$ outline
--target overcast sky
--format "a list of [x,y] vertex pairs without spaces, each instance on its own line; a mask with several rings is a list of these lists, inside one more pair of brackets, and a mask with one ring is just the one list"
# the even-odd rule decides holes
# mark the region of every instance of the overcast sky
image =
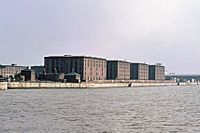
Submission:
[[67,54],[74,55],[87,55],[107,58],[108,59],[118,59],[136,62],[157,63],[164,63],[168,72],[183,73],[200,73],[200,0],[0,0],[0,64],[7,64],[16,63],[22,65],[38,65],[43,64],[43,57],[49,55],[63,55]]

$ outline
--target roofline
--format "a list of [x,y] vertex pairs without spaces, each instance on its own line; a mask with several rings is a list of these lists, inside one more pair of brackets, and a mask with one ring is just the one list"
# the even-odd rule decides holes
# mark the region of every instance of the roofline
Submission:
[[154,66],[157,67],[155,66],[160,67],[166,67],[162,65],[148,65],[150,66]]
[[130,64],[135,64],[140,65],[138,64],[147,65],[149,66],[149,64],[143,63],[132,63]]
[[132,64],[130,62],[121,60],[107,60],[107,62],[120,62],[129,63]]
[[90,56],[48,56],[43,58],[87,58],[96,59],[107,60],[104,58],[94,57]]
[[2,65],[0,66],[7,67],[26,67],[28,66],[24,66],[12,65]]

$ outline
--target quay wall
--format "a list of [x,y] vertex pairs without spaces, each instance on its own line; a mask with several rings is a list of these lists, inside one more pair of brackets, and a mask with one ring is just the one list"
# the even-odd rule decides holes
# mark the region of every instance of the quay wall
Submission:
[[7,90],[8,86],[9,85],[5,82],[0,82],[0,90]]
[[128,83],[98,83],[100,84],[94,83],[61,83],[57,82],[53,83],[36,83],[20,82],[11,82],[9,83],[8,84],[8,89],[32,89],[36,88],[34,89],[41,88],[43,89],[48,88],[100,88],[117,87],[128,87]]
[[[125,87],[145,87],[162,86],[177,86],[178,84],[178,83],[172,82],[143,82],[121,83],[69,83],[51,82],[46,82],[48,83],[42,82],[36,82],[38,83],[30,82],[11,82],[7,83],[5,82],[1,82],[0,85],[0,90],[13,89],[45,89],[54,88],[52,89],[61,88],[97,88],[108,88]],[[181,86],[198,85],[198,83],[180,83],[179,82],[179,86]]]
[[162,82],[158,83],[152,83],[146,82],[148,83],[131,83],[131,87],[145,87],[158,86],[177,86],[177,83],[173,82],[167,82],[169,83],[165,82],[167,83],[163,82],[162,84]]
[[50,88],[80,88],[80,84],[76,83],[61,83],[57,82],[53,83],[39,83],[23,82],[11,82],[9,83],[8,84],[8,89],[36,89],[43,88],[41,89]]

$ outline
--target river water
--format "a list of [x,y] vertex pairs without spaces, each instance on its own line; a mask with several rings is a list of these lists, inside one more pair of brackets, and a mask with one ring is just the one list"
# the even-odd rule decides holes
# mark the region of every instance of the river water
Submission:
[[129,133],[134,132],[148,133],[152,132],[158,133],[162,132],[175,133],[200,133],[200,87],[196,86],[190,87],[182,87],[161,87],[139,88],[124,88],[102,89],[71,89],[27,90],[14,90],[0,91],[0,133]]

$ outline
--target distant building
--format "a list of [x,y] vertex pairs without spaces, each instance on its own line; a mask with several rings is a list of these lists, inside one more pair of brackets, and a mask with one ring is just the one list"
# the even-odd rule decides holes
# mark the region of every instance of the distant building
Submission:
[[71,73],[69,73],[65,75],[64,80],[67,82],[80,83],[80,74],[73,72]]
[[0,76],[0,82],[8,82],[8,78],[7,78]]
[[31,70],[34,70],[35,72],[36,79],[40,79],[40,76],[44,74],[44,66],[31,66]]
[[24,78],[24,81],[35,81],[36,77],[35,79],[35,71],[30,69],[26,69],[21,71],[21,76],[25,77]]
[[18,66],[15,64],[11,64],[13,65],[0,65],[0,75],[4,77],[11,77],[12,76],[13,77],[18,74],[21,73],[22,69],[23,70],[28,68],[25,66]]
[[130,63],[125,61],[112,60],[108,60],[107,63],[107,79],[109,80],[113,79],[111,80],[129,80],[130,78]]
[[165,67],[160,64],[155,64],[157,65],[149,65],[149,80],[165,80]]
[[58,82],[59,81],[63,81],[64,79],[65,74],[61,73],[47,73],[45,76],[45,80],[50,81],[54,81]]
[[98,58],[94,57],[80,56],[48,56],[50,57],[45,57],[45,69],[47,74],[52,73],[62,73],[66,74],[74,72],[80,74],[82,82],[83,81],[102,80],[104,80],[106,79],[106,70],[107,66],[106,59]]
[[130,66],[130,79],[137,80],[148,80],[149,78],[149,65],[144,63],[131,63]]
[[177,82],[199,82],[200,80],[200,75],[198,74],[194,75],[194,74],[181,75],[175,74],[169,74],[171,75],[167,75],[165,76],[166,80],[173,80]]

